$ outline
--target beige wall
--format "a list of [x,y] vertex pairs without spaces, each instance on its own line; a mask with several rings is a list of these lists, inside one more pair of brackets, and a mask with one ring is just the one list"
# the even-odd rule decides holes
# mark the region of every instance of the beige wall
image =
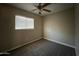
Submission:
[[[42,17],[39,16],[26,11],[22,10],[18,8],[16,8],[6,5],[0,5],[0,51],[2,51],[7,50],[16,46],[29,42],[33,40],[34,40],[38,39],[42,37]],[[30,17],[34,18],[35,21],[34,24],[35,27],[34,30],[15,30],[15,15],[21,15],[26,17]]]
[[76,20],[75,25],[75,37],[76,49],[75,48],[76,52],[76,55],[79,56],[79,4],[76,5],[75,13],[75,17],[76,15],[75,20]]
[[51,41],[54,41],[66,44],[72,46],[76,45],[75,44],[75,12],[74,8],[69,8],[71,9],[64,10],[60,12],[58,12],[54,14],[49,15],[44,17],[44,38],[45,38]]

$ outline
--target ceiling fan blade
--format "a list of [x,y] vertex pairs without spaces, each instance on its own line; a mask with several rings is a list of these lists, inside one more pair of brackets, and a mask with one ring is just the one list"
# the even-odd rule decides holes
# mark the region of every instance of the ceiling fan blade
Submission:
[[52,3],[46,3],[41,7],[43,8],[51,4]]
[[47,12],[51,12],[51,10],[46,9],[42,9]]
[[37,10],[38,9],[33,9],[33,11]]
[[34,7],[36,7],[37,9],[37,7],[33,2]]
[[41,9],[41,3],[39,3],[37,7],[39,9]]
[[39,3],[39,6],[41,6],[41,3]]

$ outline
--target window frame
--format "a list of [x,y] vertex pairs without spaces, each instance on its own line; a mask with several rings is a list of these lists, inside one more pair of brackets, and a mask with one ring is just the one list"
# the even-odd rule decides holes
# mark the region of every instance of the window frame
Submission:
[[[34,23],[34,18],[24,16],[18,15],[15,15],[15,30],[34,30],[34,26],[35,28]],[[16,28],[16,17],[18,17],[16,16],[21,17],[28,19],[33,19],[33,27],[32,25],[33,28],[28,27],[30,28],[25,27],[27,28]]]

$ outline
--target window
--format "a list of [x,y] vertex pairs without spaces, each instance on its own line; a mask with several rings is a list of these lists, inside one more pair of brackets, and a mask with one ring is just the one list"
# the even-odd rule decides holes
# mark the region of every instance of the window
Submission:
[[31,18],[20,16],[16,15],[18,16],[15,16],[15,29],[34,29],[34,20],[35,19]]

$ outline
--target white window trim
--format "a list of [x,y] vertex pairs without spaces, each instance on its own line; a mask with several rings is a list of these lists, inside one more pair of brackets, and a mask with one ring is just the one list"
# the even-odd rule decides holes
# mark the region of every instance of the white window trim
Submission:
[[[15,30],[29,30],[27,29],[31,30],[32,29],[33,31],[34,27],[34,18],[27,17],[18,15],[16,15],[15,18]],[[16,17],[26,18],[22,20],[28,19],[26,20],[30,19],[28,20],[33,19],[33,26],[28,28],[29,27],[23,28],[16,28],[17,26],[16,21]]]

